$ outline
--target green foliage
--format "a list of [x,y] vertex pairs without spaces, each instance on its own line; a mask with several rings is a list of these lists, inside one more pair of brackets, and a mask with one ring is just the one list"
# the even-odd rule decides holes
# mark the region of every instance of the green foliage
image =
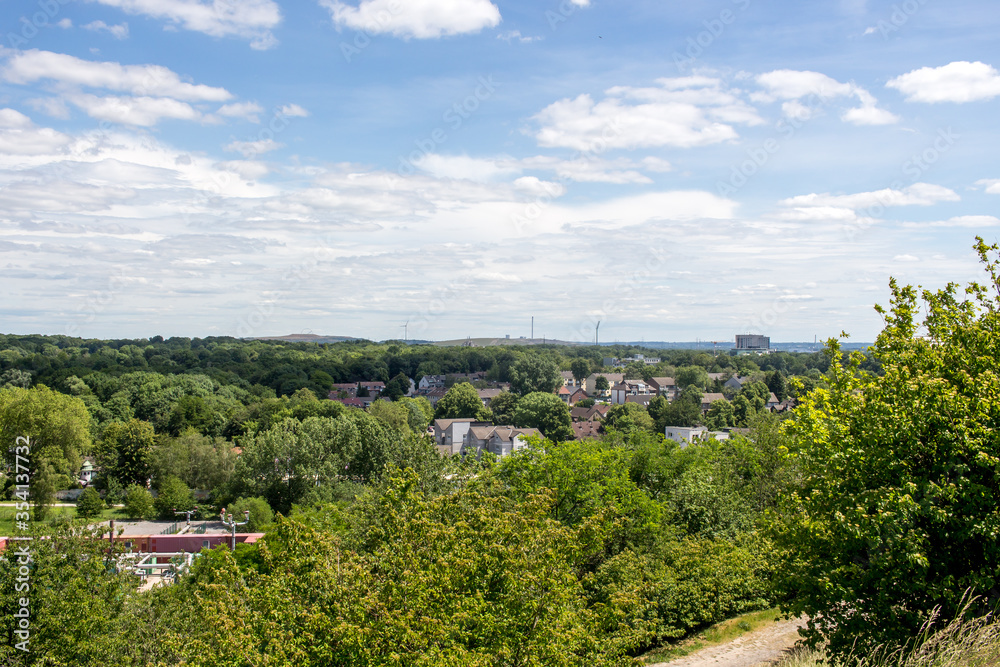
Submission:
[[698,366],[685,366],[687,367],[678,368],[675,374],[675,380],[681,389],[691,386],[697,387],[698,389],[705,390],[709,382],[709,377],[705,368]]
[[607,391],[611,388],[608,379],[602,375],[598,375],[595,379],[595,391],[602,393]]
[[572,373],[575,380],[579,383],[581,382],[590,375],[591,369],[590,362],[584,358],[575,358],[570,365],[570,370]]
[[774,526],[774,535],[785,550],[781,587],[791,598],[785,609],[812,617],[806,636],[813,644],[824,639],[833,658],[842,660],[852,648],[866,653],[879,643],[897,647],[914,639],[930,610],[938,606],[943,620],[956,617],[965,590],[995,594],[1000,587],[996,497],[1000,497],[1000,447],[996,435],[1000,426],[1000,288],[996,245],[988,246],[980,239],[977,248],[991,279],[988,285],[971,284],[963,290],[953,283],[936,292],[914,290],[891,281],[891,308],[876,308],[886,321],[873,351],[885,374],[881,378],[861,369],[863,357],[853,353],[845,363],[836,340],[829,341],[829,389],[818,389],[807,396],[787,426],[802,472],[801,482]]
[[[52,502],[57,487],[65,488],[71,478],[75,478],[81,463],[80,455],[89,450],[91,441],[89,429],[90,418],[85,405],[80,398],[59,393],[43,385],[38,385],[30,389],[11,387],[0,389],[0,439],[5,463],[12,468],[18,463],[28,468],[32,496],[42,504]],[[29,454],[19,461],[15,460],[16,452],[14,446],[18,437],[30,439]]]
[[210,438],[190,429],[175,438],[163,437],[152,449],[150,457],[150,468],[153,479],[157,481],[168,476],[176,476],[191,488],[209,490],[221,488],[230,482],[235,466],[237,455],[230,443],[221,438]]
[[76,513],[78,517],[86,519],[97,517],[101,514],[105,506],[104,502],[97,490],[92,487],[88,487],[83,492],[77,501]]
[[475,388],[469,382],[462,382],[451,387],[435,406],[435,419],[477,418],[484,415],[485,408]]
[[131,485],[125,490],[124,507],[124,515],[131,519],[143,519],[152,518],[154,511],[153,498],[149,490],[143,486],[135,485]]
[[573,436],[570,409],[558,396],[550,393],[535,392],[524,396],[518,400],[513,417],[514,425],[520,428],[536,428],[547,438],[557,441],[570,440]]
[[98,452],[98,463],[103,469],[104,476],[118,480],[122,485],[137,484],[145,484],[151,473],[150,464],[155,438],[153,427],[147,422],[137,419],[133,419],[126,423],[114,422],[106,426]]
[[654,422],[647,409],[637,403],[626,403],[612,406],[608,411],[603,421],[604,428],[612,428],[622,431],[643,430],[654,431]]
[[274,519],[274,512],[264,498],[240,498],[226,507],[227,512],[232,514],[239,521],[244,520],[244,512],[249,509],[249,521],[241,530],[248,532],[262,532],[271,526]]
[[704,417],[704,425],[714,431],[719,431],[727,427],[732,427],[736,426],[736,420],[734,408],[732,403],[724,399],[720,399],[712,402],[707,412]]
[[553,362],[542,357],[532,356],[525,356],[518,360],[510,369],[510,375],[511,391],[519,396],[525,396],[531,393],[552,393],[563,384],[557,365]]
[[175,511],[185,511],[193,508],[195,504],[193,496],[189,487],[177,477],[169,476],[159,482],[158,494],[154,501],[154,508],[159,519],[176,519]]
[[489,406],[494,416],[494,423],[500,425],[509,425],[514,423],[514,415],[516,411],[519,400],[518,396],[510,392],[502,391],[495,397],[491,401]]

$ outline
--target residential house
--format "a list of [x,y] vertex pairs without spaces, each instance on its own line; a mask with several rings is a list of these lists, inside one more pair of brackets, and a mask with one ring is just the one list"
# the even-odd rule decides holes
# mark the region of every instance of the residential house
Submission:
[[447,393],[447,390],[443,388],[435,388],[430,390],[424,395],[431,404],[434,407],[440,399]]
[[445,375],[425,375],[420,380],[417,386],[418,390],[425,392],[433,389],[445,387]]
[[650,379],[649,384],[651,392],[657,395],[662,396],[670,402],[676,399],[679,394],[679,390],[675,379],[670,377],[655,377]]
[[385,383],[378,381],[362,381],[358,383],[359,390],[358,391],[359,395],[364,389],[371,396],[378,397],[385,389]]
[[636,395],[625,395],[625,403],[633,403],[641,405],[643,407],[648,409],[650,402],[657,397],[653,394],[640,394]]
[[600,439],[601,421],[581,421],[570,424],[574,433],[575,439],[579,440],[592,439]]
[[333,384],[327,397],[334,400],[340,398],[353,398],[357,396],[358,387],[357,383],[341,383],[337,384]]
[[477,390],[477,394],[482,401],[487,408],[495,397],[496,398],[502,391],[501,389],[491,388],[486,389],[481,389]]
[[729,440],[729,433],[725,431],[710,431],[704,427],[687,427],[667,426],[664,433],[666,438],[672,440],[681,444],[682,448],[690,444],[695,444],[713,438],[717,440]]
[[724,383],[724,387],[728,387],[733,389],[738,392],[743,388],[743,386],[751,381],[750,376],[741,377],[735,375]]
[[622,380],[611,387],[611,404],[616,405],[625,404],[627,396],[646,395],[650,395],[650,387],[642,380]]
[[576,388],[569,396],[569,405],[573,405],[580,401],[584,400],[588,397],[584,389],[580,388]]
[[611,406],[606,404],[596,404],[588,408],[571,408],[571,417],[573,422],[596,421],[603,421],[603,420]]
[[715,393],[709,392],[702,395],[701,411],[704,413],[708,411],[712,403],[718,400],[726,400],[725,396],[721,393]]
[[460,419],[438,419],[433,422],[435,444],[442,455],[452,455],[461,453],[466,434],[473,427],[492,426],[487,422],[481,422],[469,417]]
[[525,438],[533,435],[541,437],[541,433],[535,428],[521,429],[510,426],[495,426],[487,424],[470,426],[464,437],[464,443],[461,449],[462,456],[473,454],[479,459],[483,451],[487,451],[498,457],[503,457],[527,446]]
[[621,359],[612,357],[610,358],[603,358],[603,363],[604,367],[621,368],[626,366],[630,363],[637,362],[643,363],[646,365],[654,365],[660,363],[661,359],[653,357],[648,358],[640,354],[634,356]]
[[607,380],[609,384],[609,390],[599,395],[610,396],[610,387],[620,382],[624,379],[624,375],[619,373],[592,373],[585,381],[584,389],[589,396],[595,396],[599,394],[596,389],[595,385],[597,377],[604,376]]

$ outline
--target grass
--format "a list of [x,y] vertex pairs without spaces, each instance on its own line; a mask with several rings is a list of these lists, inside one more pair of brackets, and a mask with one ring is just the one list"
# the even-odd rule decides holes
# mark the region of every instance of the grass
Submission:
[[[906,650],[892,650],[888,648],[874,651],[871,655],[855,658],[850,656],[845,664],[851,667],[994,667],[1000,663],[1000,622],[991,617],[964,619],[960,616],[939,630],[933,631],[936,614],[932,614],[931,619],[923,625],[921,640],[914,648]],[[774,667],[819,667],[827,665],[824,650],[810,650],[802,648]]]
[[[76,506],[50,506],[45,523],[68,519],[81,525],[99,520],[105,521],[110,519],[121,520],[127,520],[120,508],[108,509],[103,510],[99,518],[88,521],[76,518]],[[11,506],[0,507],[0,536],[12,536],[18,534],[15,528],[15,508]],[[32,513],[31,522],[35,522]]]
[[657,648],[642,656],[641,660],[645,665],[660,662],[666,662],[677,659],[704,648],[721,644],[728,642],[742,635],[770,624],[779,618],[780,613],[776,608],[761,611],[751,612],[719,623],[711,626],[699,633],[674,643]]

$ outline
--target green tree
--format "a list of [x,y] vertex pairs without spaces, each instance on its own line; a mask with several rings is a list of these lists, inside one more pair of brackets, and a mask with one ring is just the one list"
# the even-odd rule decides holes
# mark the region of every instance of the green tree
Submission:
[[519,399],[517,395],[510,392],[502,391],[490,401],[490,410],[493,411],[495,423],[499,425],[509,425],[513,424],[514,414],[516,410]]
[[104,502],[97,490],[92,487],[88,487],[83,492],[77,501],[77,506],[76,513],[79,518],[89,519],[99,516],[103,510],[105,506]]
[[243,520],[245,509],[250,511],[248,524],[241,529],[246,532],[261,532],[270,527],[274,519],[274,511],[263,498],[239,498],[225,509],[239,520]]
[[622,431],[645,430],[651,431],[655,428],[654,421],[645,407],[635,403],[626,403],[612,406],[608,411],[603,421],[604,428],[612,428]]
[[733,404],[723,398],[712,402],[704,418],[704,422],[705,426],[714,431],[722,430],[727,427],[732,427],[736,425],[736,419]]
[[468,381],[453,385],[438,402],[435,408],[435,419],[478,418],[485,413],[485,408],[475,388]]
[[898,645],[914,640],[935,607],[942,625],[958,613],[966,589],[994,598],[1000,585],[1000,555],[996,537],[1000,450],[1000,302],[1000,261],[991,259],[1000,249],[978,239],[977,250],[991,278],[988,285],[972,283],[963,290],[952,282],[939,291],[921,291],[891,281],[891,308],[875,308],[886,322],[872,350],[884,373],[880,376],[860,369],[865,357],[857,352],[844,359],[838,341],[828,342],[830,389],[817,389],[807,396],[787,426],[802,469],[802,481],[773,531],[786,553],[781,588],[790,598],[784,610],[811,618],[806,635],[811,642],[827,640],[829,654],[841,660],[851,651],[863,655],[879,644]]
[[671,403],[665,414],[663,426],[675,426],[688,427],[696,425],[702,418],[701,406],[702,402],[702,394],[696,385],[688,385],[681,393],[675,401]]
[[81,462],[80,455],[90,449],[90,416],[83,401],[78,397],[61,394],[43,385],[38,385],[30,389],[11,387],[0,389],[0,444],[5,462],[12,469],[26,465],[31,497],[38,507],[53,502],[55,489],[66,487],[79,470]]
[[610,389],[610,384],[606,377],[602,375],[598,375],[595,380],[595,391],[602,394]]
[[387,397],[394,401],[408,394],[410,390],[410,379],[403,373],[399,373],[387,382],[385,389],[382,395]]
[[689,386],[694,386],[704,391],[709,381],[709,377],[707,371],[702,366],[687,366],[676,369],[675,379],[679,387],[683,389]]
[[512,366],[510,372],[511,391],[521,397],[535,392],[552,393],[562,384],[562,379],[556,364],[543,357],[533,355],[522,357]]
[[542,392],[534,392],[520,398],[514,413],[514,425],[520,428],[537,428],[546,438],[559,442],[572,439],[573,435],[570,411],[569,407],[554,394]]
[[576,382],[580,383],[590,375],[590,363],[586,358],[578,357],[571,362],[570,369]]
[[398,402],[408,409],[408,422],[411,432],[420,434],[425,433],[434,416],[434,408],[426,397],[420,396],[413,398],[403,397]]
[[177,477],[170,476],[160,481],[158,490],[158,494],[153,504],[159,519],[175,519],[174,511],[183,511],[194,508],[195,503],[194,498],[189,487]]
[[788,391],[786,378],[782,372],[777,369],[766,374],[765,382],[770,392],[774,393],[776,397],[779,401],[784,401],[788,396]]
[[143,519],[150,518],[153,514],[154,509],[153,502],[153,498],[149,490],[143,486],[133,484],[126,489],[124,503],[124,515],[132,519]]
[[99,461],[105,476],[116,479],[124,485],[135,484],[144,485],[151,475],[150,465],[155,438],[154,430],[150,423],[137,419],[133,419],[126,423],[116,422],[109,424],[105,430],[99,451]]

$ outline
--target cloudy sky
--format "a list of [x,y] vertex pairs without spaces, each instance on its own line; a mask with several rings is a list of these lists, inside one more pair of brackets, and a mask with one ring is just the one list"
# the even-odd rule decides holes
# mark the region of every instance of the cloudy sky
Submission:
[[0,39],[0,331],[104,337],[266,335],[306,332],[385,339],[403,336],[430,339],[527,334],[534,314],[536,336],[586,341],[601,320],[601,340],[730,340],[738,332],[764,333],[779,341],[813,340],[847,331],[855,341],[872,340],[882,324],[872,305],[888,302],[888,278],[929,287],[981,278],[972,247],[975,234],[998,240],[1000,61],[1000,11],[988,0],[823,0],[816,2],[605,0],[4,0]]

